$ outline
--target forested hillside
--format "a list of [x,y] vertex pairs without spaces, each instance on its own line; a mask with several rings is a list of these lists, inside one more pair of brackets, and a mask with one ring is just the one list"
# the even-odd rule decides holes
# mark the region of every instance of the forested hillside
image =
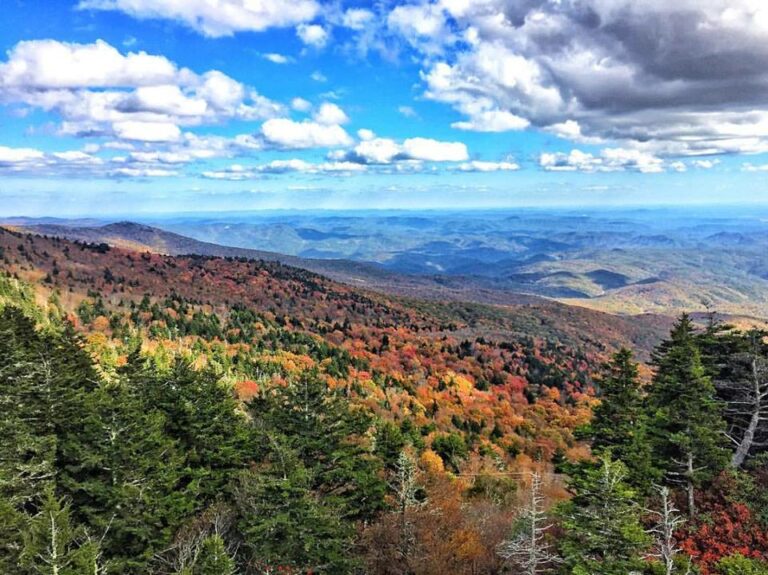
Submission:
[[636,364],[633,355],[643,357],[654,334],[574,329],[565,318],[486,307],[414,302],[358,291],[309,272],[277,264],[243,259],[158,255],[0,230],[0,437],[0,573],[228,575],[286,573],[626,575],[630,573],[746,575],[768,573],[768,483],[762,446],[768,437],[768,352],[762,332],[739,333],[714,321],[700,328],[683,316],[645,364]]

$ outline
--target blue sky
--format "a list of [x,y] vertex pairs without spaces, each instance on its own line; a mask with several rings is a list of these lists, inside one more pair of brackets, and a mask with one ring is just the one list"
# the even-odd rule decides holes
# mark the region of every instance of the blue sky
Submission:
[[768,10],[759,0],[681,0],[677,2],[613,0],[420,0],[409,2],[322,2],[318,0],[135,0],[7,1],[0,33],[0,215],[51,215],[122,214],[205,210],[339,208],[350,209],[688,203],[765,203],[768,198]]

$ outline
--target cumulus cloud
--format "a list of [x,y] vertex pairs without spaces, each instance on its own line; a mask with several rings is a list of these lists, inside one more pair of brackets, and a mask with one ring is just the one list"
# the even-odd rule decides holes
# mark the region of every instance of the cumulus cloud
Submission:
[[277,118],[266,121],[261,127],[261,135],[267,144],[278,148],[289,149],[326,148],[332,147],[347,146],[352,143],[352,139],[343,127],[337,124],[330,124],[313,121],[305,121],[299,122],[285,118]]
[[344,11],[341,21],[341,25],[352,30],[358,31],[362,31],[369,27],[376,17],[376,16],[372,11],[361,8],[351,8]]
[[520,167],[517,163],[509,161],[494,162],[486,161],[472,161],[459,164],[457,168],[459,171],[468,172],[482,172],[515,171],[520,169]]
[[89,44],[64,43],[52,40],[37,40],[19,43],[8,52],[8,59],[0,64],[0,103],[21,104],[59,114],[62,120],[60,131],[64,135],[87,136],[106,136],[145,141],[169,141],[178,138],[181,132],[179,127],[219,123],[231,119],[260,120],[281,115],[283,107],[221,72],[214,70],[199,74],[178,66],[164,57],[138,52],[122,53],[102,40]]
[[768,23],[768,4],[755,0],[681,0],[677,2],[618,0],[584,0],[579,2],[544,0],[482,0],[433,0],[394,8],[387,18],[388,26],[424,56],[422,77],[428,98],[451,105],[467,118],[453,125],[459,129],[482,131],[517,130],[532,126],[578,142],[610,142],[664,156],[768,151]]
[[312,108],[312,104],[307,100],[300,97],[296,97],[291,100],[291,109],[301,112],[307,112]]
[[540,167],[548,171],[576,171],[592,173],[597,172],[635,171],[643,173],[658,173],[664,171],[664,160],[639,150],[618,148],[609,148],[603,150],[597,155],[575,149],[567,153],[558,152],[541,154],[539,160]]
[[409,159],[431,161],[435,162],[456,161],[462,161],[468,159],[468,152],[465,144],[458,142],[445,142],[427,138],[409,138],[404,141],[402,147],[405,154]]
[[329,33],[323,26],[315,24],[302,24],[296,27],[296,31],[297,35],[304,44],[316,48],[321,48],[325,46],[329,39]]
[[162,142],[177,141],[181,134],[180,129],[175,124],[169,123],[156,123],[132,121],[126,121],[124,122],[118,122],[113,125],[113,129],[116,136],[121,139],[138,141],[153,142]]
[[162,0],[81,0],[77,8],[85,10],[119,11],[140,19],[162,19],[176,21],[209,37],[230,36],[237,32],[250,31],[260,31],[277,27],[289,27],[304,22],[311,21],[318,13],[321,6],[314,0]]
[[144,52],[123,54],[103,40],[98,40],[92,44],[78,44],[61,42],[53,40],[34,40],[20,42],[8,52],[8,60],[0,65],[0,86],[5,91],[16,89],[34,89],[45,90],[118,86],[123,87],[147,86],[175,82],[185,73],[164,57],[148,55]]
[[338,151],[331,154],[333,159],[365,164],[389,164],[397,162],[429,161],[434,162],[458,162],[467,160],[469,156],[466,145],[460,142],[448,142],[425,138],[410,138],[400,142],[387,138],[376,137],[371,130],[360,130],[358,134],[362,140],[349,151]]
[[322,104],[313,117],[316,123],[327,125],[339,125],[347,123],[349,119],[345,112],[336,104],[326,102]]
[[5,166],[22,165],[41,160],[45,157],[44,153],[38,150],[29,148],[11,148],[3,146],[0,146],[0,166]]

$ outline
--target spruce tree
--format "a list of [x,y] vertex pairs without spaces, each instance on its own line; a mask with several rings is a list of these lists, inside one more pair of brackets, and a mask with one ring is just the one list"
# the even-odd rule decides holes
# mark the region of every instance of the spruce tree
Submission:
[[643,404],[644,400],[638,367],[630,350],[624,348],[615,354],[610,362],[604,366],[603,375],[599,382],[601,403],[594,409],[593,419],[586,431],[592,442],[592,450],[597,454],[609,454],[611,458],[623,461],[628,467],[628,482],[644,491],[648,491],[656,478],[651,463],[651,452],[646,433],[647,419]]
[[687,315],[683,315],[672,330],[669,340],[663,342],[655,352],[654,357],[656,372],[649,390],[649,433],[653,450],[655,467],[663,473],[667,482],[684,486],[687,496],[689,516],[693,516],[695,512],[694,490],[697,485],[722,469],[727,462],[728,455],[724,445],[725,422],[722,416],[722,407],[715,395],[715,389],[703,366],[692,322]]
[[366,435],[372,424],[370,416],[358,408],[353,408],[343,396],[329,389],[318,373],[308,373],[284,386],[269,390],[256,397],[249,407],[262,446],[272,449],[277,441],[294,454],[310,474],[310,488],[328,501],[333,500],[340,505],[347,520],[368,519],[384,508],[385,483],[380,476],[381,464],[366,445]]
[[23,531],[23,545],[17,573],[25,575],[100,575],[105,572],[98,544],[88,536],[84,528],[73,521],[70,504],[55,496],[52,489],[47,489],[41,500],[39,510],[28,522]]
[[196,565],[193,570],[193,575],[234,575],[236,571],[234,560],[228,551],[224,540],[219,534],[214,534],[209,536],[203,541],[199,557]]
[[635,499],[636,493],[625,481],[627,474],[625,465],[605,457],[595,465],[581,465],[570,479],[569,488],[573,495],[572,499],[561,505],[558,513],[564,533],[559,543],[560,553],[564,561],[565,573],[572,575],[626,575],[635,571],[643,571],[643,554],[651,543],[640,522],[641,510]]

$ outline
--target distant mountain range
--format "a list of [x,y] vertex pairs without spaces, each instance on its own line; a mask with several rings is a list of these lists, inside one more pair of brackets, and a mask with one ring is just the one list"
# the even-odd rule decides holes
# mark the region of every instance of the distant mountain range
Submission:
[[327,214],[192,218],[175,218],[152,225],[127,221],[108,223],[93,220],[13,219],[4,223],[35,233],[173,255],[193,254],[267,260],[302,268],[354,286],[412,298],[503,305],[554,305],[553,300],[572,306],[631,316],[646,314],[673,316],[681,312],[705,313],[712,310],[740,323],[760,323],[768,318],[768,219],[740,212],[715,214],[651,211],[581,214],[534,211],[521,215],[493,212],[486,214]]

